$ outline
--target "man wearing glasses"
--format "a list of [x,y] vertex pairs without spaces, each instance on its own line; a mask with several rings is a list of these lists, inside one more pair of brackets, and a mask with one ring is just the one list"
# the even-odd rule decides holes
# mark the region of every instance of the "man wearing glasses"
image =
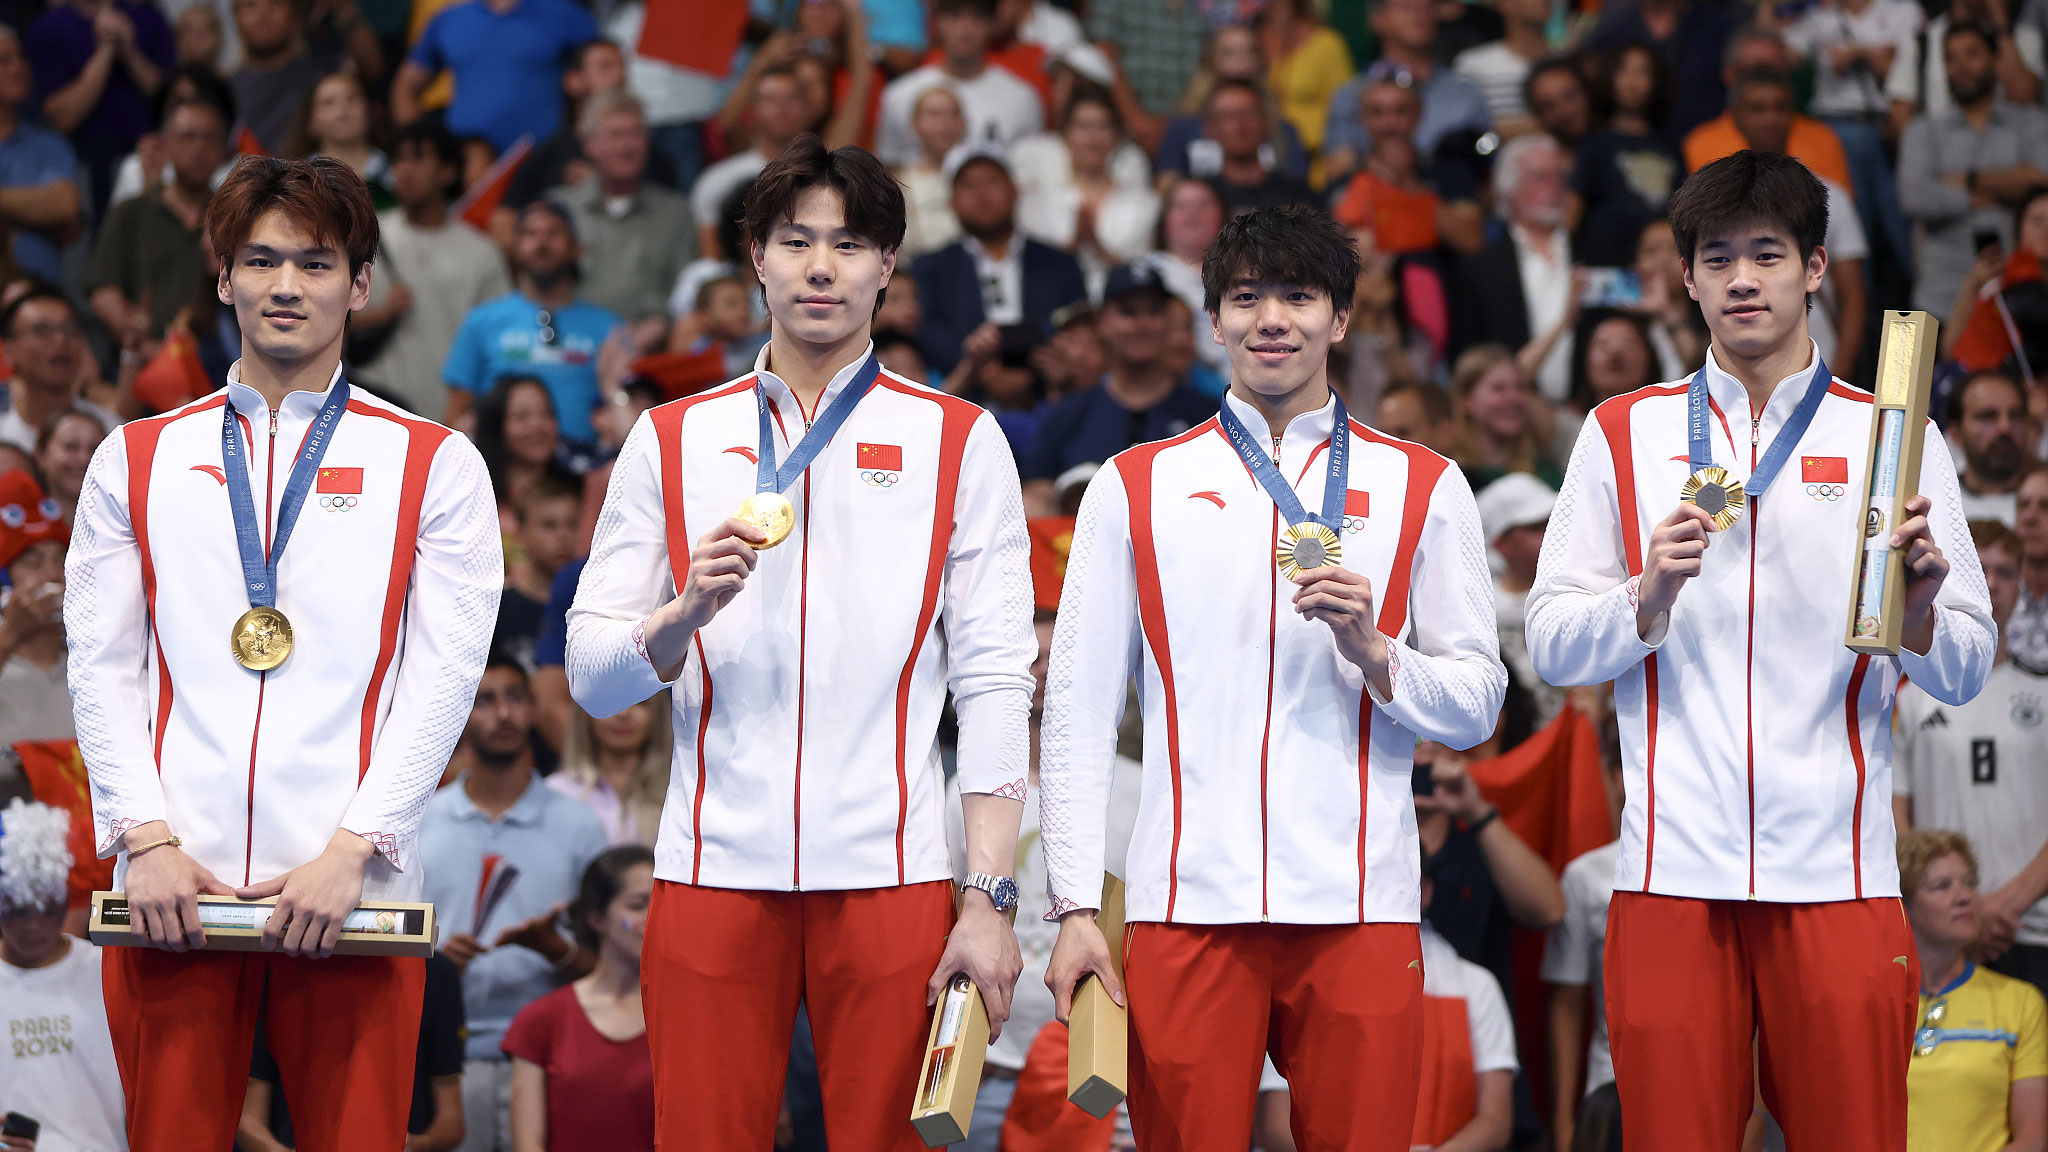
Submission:
[[85,350],[75,309],[57,286],[39,281],[0,312],[0,346],[15,372],[4,384],[4,404],[0,404],[0,442],[33,453],[40,429],[58,412],[74,409],[96,416],[107,429],[121,423],[114,414],[78,395],[79,372]]
[[505,375],[531,375],[543,380],[553,401],[562,439],[573,451],[595,451],[598,438],[591,416],[617,388],[601,379],[598,369],[601,349],[620,321],[615,314],[582,300],[579,293],[579,242],[569,211],[550,199],[531,203],[518,217],[512,245],[515,291],[475,307],[463,321],[442,373],[451,390],[446,422],[462,427],[480,397]]

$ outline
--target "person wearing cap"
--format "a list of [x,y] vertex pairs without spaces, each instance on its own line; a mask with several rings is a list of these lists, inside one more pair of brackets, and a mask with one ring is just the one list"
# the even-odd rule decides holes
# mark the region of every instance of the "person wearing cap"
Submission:
[[63,616],[64,561],[71,534],[57,501],[47,496],[28,471],[16,470],[0,475],[0,570],[8,578],[4,601],[0,601],[0,748],[30,740],[67,740],[75,736],[66,673],[66,652]]
[[1096,327],[1107,369],[1093,386],[1054,402],[1042,416],[1032,450],[1020,458],[1027,507],[1035,515],[1050,514],[1055,479],[1079,462],[1102,462],[1132,445],[1180,434],[1217,414],[1217,400],[1203,395],[1184,376],[1172,370],[1167,348],[1170,292],[1155,265],[1148,261],[1135,261],[1112,268],[1105,281],[1102,306],[1096,315]]
[[910,122],[918,98],[930,87],[945,85],[958,94],[967,125],[966,140],[1005,145],[1042,129],[1045,107],[1037,88],[989,59],[1000,30],[997,0],[937,0],[931,7],[937,59],[892,80],[882,91],[876,131],[876,154],[886,163],[898,166],[916,161],[919,146]]
[[[1468,749],[1493,731],[1505,689],[1475,507],[1461,472],[1444,457],[1375,432],[1351,417],[1328,386],[1327,351],[1345,335],[1359,260],[1348,234],[1319,208],[1258,209],[1225,225],[1204,267],[1211,326],[1230,353],[1233,378],[1221,412],[1180,436],[1117,453],[1089,484],[1074,535],[1053,643],[1041,759],[1041,824],[1058,940],[1046,980],[1065,1019],[1078,981],[1093,974],[1131,1014],[1130,1114],[1139,1146],[1151,1152],[1240,1152],[1251,1143],[1260,1059],[1267,1054],[1292,1086],[1293,1132],[1302,1147],[1407,1152],[1420,1088],[1425,1016],[1419,837],[1409,790],[1418,739]],[[1101,902],[1107,800],[1115,735],[1133,674],[1144,711],[1142,797],[1128,856],[1123,983],[1091,910]]]
[[1556,492],[1532,474],[1517,472],[1506,475],[1481,489],[1476,495],[1481,524],[1493,557],[1495,604],[1501,640],[1501,658],[1517,684],[1530,695],[1533,708],[1531,729],[1540,729],[1555,716],[1563,704],[1563,691],[1542,681],[1530,661],[1524,630],[1525,607],[1528,593],[1534,582],[1544,534],[1556,500]]
[[74,860],[67,846],[70,812],[16,797],[0,814],[0,1010],[12,1048],[0,1086],[0,1114],[19,1114],[40,1124],[35,1139],[0,1135],[0,1149],[9,1152],[125,1152],[124,1107],[102,989],[102,953],[97,946],[65,934],[67,879]]
[[999,147],[970,143],[956,148],[946,159],[945,176],[951,188],[951,205],[964,234],[955,242],[918,258],[912,265],[922,313],[921,338],[931,370],[937,375],[949,374],[963,357],[968,340],[978,334],[983,342],[1000,341],[1000,329],[1025,328],[1030,339],[1042,340],[1053,331],[1053,312],[1088,296],[1081,267],[1073,256],[1023,235],[1017,228],[1016,209],[1018,195],[1010,160]]
[[598,371],[601,350],[620,323],[618,316],[581,298],[579,287],[581,250],[572,211],[554,199],[541,199],[529,205],[518,216],[512,250],[515,290],[473,308],[462,322],[442,373],[450,389],[446,423],[459,428],[470,422],[478,399],[492,391],[504,375],[523,375],[541,378],[553,399],[563,441],[574,450],[594,451],[599,436],[592,416],[605,404],[624,400],[618,381],[605,380]]

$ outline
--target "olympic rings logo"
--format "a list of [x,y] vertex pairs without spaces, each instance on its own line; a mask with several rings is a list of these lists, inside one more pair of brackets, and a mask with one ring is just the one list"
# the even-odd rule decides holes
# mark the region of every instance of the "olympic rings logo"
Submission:
[[325,509],[344,510],[355,508],[358,504],[358,497],[351,495],[324,495],[319,497],[319,506]]
[[1846,486],[1838,484],[1810,484],[1806,486],[1806,493],[1813,499],[1832,503],[1846,496]]
[[1361,517],[1347,517],[1343,517],[1342,524],[1343,530],[1348,533],[1355,533],[1363,530],[1365,526],[1365,519]]
[[889,488],[899,483],[900,477],[897,472],[867,469],[859,472],[861,479],[870,486],[881,488]]

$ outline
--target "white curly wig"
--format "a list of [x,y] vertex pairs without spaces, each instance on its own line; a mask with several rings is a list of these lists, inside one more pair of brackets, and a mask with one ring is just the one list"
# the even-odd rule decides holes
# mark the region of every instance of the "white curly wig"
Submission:
[[17,798],[0,815],[0,910],[13,911],[44,908],[63,904],[72,857],[66,845],[70,824],[69,811]]

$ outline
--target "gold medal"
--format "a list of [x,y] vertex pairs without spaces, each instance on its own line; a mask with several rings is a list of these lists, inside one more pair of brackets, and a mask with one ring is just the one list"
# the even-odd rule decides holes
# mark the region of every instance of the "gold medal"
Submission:
[[1741,482],[1733,478],[1725,469],[1718,466],[1708,466],[1688,477],[1681,489],[1681,501],[1693,503],[1709,514],[1718,530],[1725,530],[1733,526],[1740,518],[1746,506],[1747,498]]
[[1310,521],[1288,526],[1280,533],[1275,552],[1280,571],[1291,580],[1303,571],[1337,564],[1341,559],[1341,545],[1338,535],[1328,527]]
[[268,671],[281,665],[292,652],[294,644],[292,626],[284,614],[273,607],[253,607],[239,617],[231,630],[231,650],[238,663],[251,670]]
[[772,548],[787,538],[794,526],[794,508],[790,501],[778,492],[757,492],[744,500],[733,517],[760,529],[766,536],[765,542],[753,546],[758,549]]

